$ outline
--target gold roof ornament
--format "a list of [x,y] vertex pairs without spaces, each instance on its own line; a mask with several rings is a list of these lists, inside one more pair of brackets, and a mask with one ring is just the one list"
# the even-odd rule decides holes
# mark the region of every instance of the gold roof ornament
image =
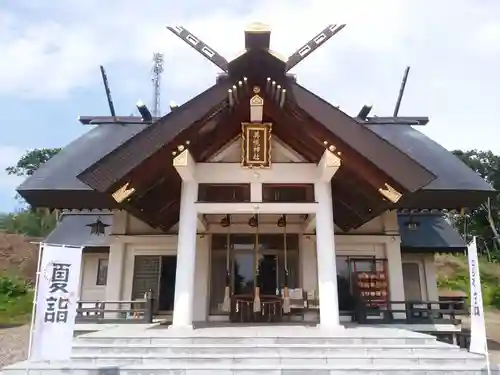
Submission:
[[250,24],[245,28],[245,32],[258,33],[265,32],[269,32],[271,31],[271,27],[268,25],[261,22],[254,22]]
[[253,92],[256,94],[250,98],[250,121],[253,122],[262,122],[263,118],[263,112],[264,100],[259,94],[261,90],[260,87],[256,86],[253,88]]
[[379,188],[378,190],[380,194],[381,194],[386,198],[393,203],[397,203],[402,196],[403,195],[392,187],[392,186],[387,183],[385,183],[383,188]]
[[113,199],[118,203],[122,202],[129,197],[135,192],[135,188],[131,187],[129,189],[129,183],[127,182],[121,187],[112,194]]
[[250,106],[263,106],[264,104],[264,100],[261,96],[257,95],[254,95],[250,100]]

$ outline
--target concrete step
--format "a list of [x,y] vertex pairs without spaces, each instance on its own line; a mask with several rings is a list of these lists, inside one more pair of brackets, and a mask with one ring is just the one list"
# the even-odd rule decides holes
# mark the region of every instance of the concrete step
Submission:
[[[487,370],[477,365],[470,365],[458,364],[452,367],[448,366],[444,367],[437,365],[420,364],[412,366],[393,364],[395,365],[365,365],[353,363],[345,364],[333,364],[316,365],[312,364],[290,365],[256,365],[252,366],[235,364],[211,366],[205,364],[201,365],[192,364],[187,367],[183,365],[168,365],[152,363],[146,364],[123,365],[116,369],[116,373],[122,375],[249,375],[253,374],[272,375],[391,375],[485,375]],[[105,370],[109,374],[113,373],[113,368],[104,368],[99,364],[95,364],[72,362],[50,363],[22,362],[3,369],[1,375],[27,375],[27,369],[29,374],[46,375],[67,375],[69,370],[72,375],[86,375]],[[500,375],[499,371],[494,371],[491,375]]]
[[347,355],[354,353],[369,356],[381,355],[381,353],[396,356],[410,353],[417,356],[431,352],[438,356],[457,353],[461,356],[463,352],[459,347],[436,342],[432,344],[411,346],[405,345],[392,345],[388,344],[379,346],[364,344],[346,346],[342,345],[314,344],[289,344],[285,345],[277,344],[243,344],[239,345],[225,344],[173,344],[169,345],[155,344],[131,344],[127,345],[78,343],[73,346],[73,353],[81,355],[90,354],[152,354],[176,355],[189,354],[193,355],[214,354],[251,354],[257,356],[268,353],[299,355],[312,352],[325,355],[331,354],[342,354]]
[[427,345],[435,343],[436,339],[430,336],[424,337],[388,337],[390,338],[379,337],[317,337],[313,336],[309,337],[177,337],[167,336],[163,337],[159,336],[139,337],[86,337],[77,338],[77,343],[109,344],[120,345],[143,344],[162,345],[185,344],[220,344],[239,345],[254,344],[263,345],[276,344],[280,345],[297,344],[318,344],[344,346],[357,345],[375,345],[379,346],[388,345]]
[[350,355],[340,354],[333,354],[325,355],[312,353],[297,355],[288,355],[270,354],[257,356],[250,354],[229,355],[199,354],[193,355],[189,354],[181,355],[151,355],[129,354],[101,355],[73,355],[71,359],[75,362],[86,363],[94,363],[102,365],[158,365],[171,366],[169,365],[183,366],[187,368],[191,365],[226,366],[234,365],[247,366],[253,366],[266,365],[270,366],[283,365],[343,365],[362,365],[366,366],[373,365],[405,365],[410,368],[415,365],[443,366],[452,367],[459,365],[476,365],[481,367],[485,362],[483,357],[470,355],[466,353],[457,353],[453,356],[442,356],[429,354],[424,356],[406,355],[398,356],[383,354],[375,356],[366,356],[361,353],[350,353]]

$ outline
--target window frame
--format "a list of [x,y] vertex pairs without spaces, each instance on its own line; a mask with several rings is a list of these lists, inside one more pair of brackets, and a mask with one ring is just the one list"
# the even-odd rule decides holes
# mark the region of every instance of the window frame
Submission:
[[[315,203],[314,184],[285,184],[263,183],[262,186],[262,201],[265,202],[292,203]],[[300,199],[286,199],[286,194],[291,192],[291,195],[298,194],[302,194],[304,197]],[[280,195],[285,195],[285,197],[280,197]]]
[[[96,275],[96,281],[95,285],[98,286],[106,286],[107,284],[108,273],[109,265],[109,258],[98,258],[97,270]],[[105,266],[104,264],[103,266],[102,262],[106,262]]]
[[[251,189],[249,183],[234,184],[230,183],[227,184],[223,183],[216,184],[208,183],[200,183],[198,186],[198,202],[211,203],[233,203],[238,202],[249,203],[251,200]],[[227,189],[227,192],[232,192],[232,196],[228,196],[227,198],[219,199],[219,197],[215,197],[215,199],[210,199],[209,194],[210,191],[214,192],[218,188],[223,189]],[[224,192],[220,192],[219,191],[220,195],[224,195]]]

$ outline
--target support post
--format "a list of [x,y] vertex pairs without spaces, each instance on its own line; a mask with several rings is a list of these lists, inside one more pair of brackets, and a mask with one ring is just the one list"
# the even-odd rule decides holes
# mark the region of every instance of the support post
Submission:
[[198,188],[198,184],[194,181],[183,181],[182,183],[178,237],[177,254],[177,262],[174,303],[173,320],[172,327],[192,329],[193,315],[194,284],[195,278],[196,252],[196,241],[197,215],[195,203],[197,198]]
[[[123,288],[123,276],[125,272],[124,268],[126,251],[125,250],[125,244],[121,243],[111,243],[110,248],[108,262],[108,271],[105,290],[105,301],[119,301],[123,300],[122,292]],[[122,306],[122,304],[113,304],[107,303],[107,308],[111,310],[120,310],[127,306]],[[106,318],[120,318],[120,312],[105,312]]]
[[[386,243],[386,252],[388,272],[389,296],[389,301],[405,301],[404,281],[403,274],[401,252],[401,242],[399,236],[394,236],[390,241]],[[397,310],[405,310],[405,304],[392,304],[391,308]],[[393,318],[400,319],[405,319],[405,313],[395,313]]]
[[332,207],[332,195],[330,182],[322,182],[315,182],[315,195],[318,206],[316,220],[316,242],[318,270],[318,284],[320,311],[320,326],[326,328],[341,328],[340,324],[338,298],[335,249],[333,212]]

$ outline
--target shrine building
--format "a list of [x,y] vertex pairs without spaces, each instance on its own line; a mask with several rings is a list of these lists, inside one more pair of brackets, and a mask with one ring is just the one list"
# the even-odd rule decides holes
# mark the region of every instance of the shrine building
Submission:
[[454,155],[418,130],[429,122],[427,117],[369,116],[370,108],[366,106],[353,118],[304,87],[289,71],[341,29],[333,24],[290,57],[284,59],[270,49],[271,30],[258,23],[246,30],[244,52],[230,62],[180,26],[170,30],[222,70],[211,87],[163,116],[155,118],[144,104],[139,105],[140,116],[82,116],[79,121],[90,129],[67,146],[23,182],[16,191],[31,205],[60,211],[58,225],[44,242],[84,247],[79,301],[84,305],[115,301],[125,311],[105,314],[110,319],[135,319],[121,306],[150,296],[153,316],[170,320],[173,327],[190,327],[199,322],[278,322],[286,319],[318,323],[326,328],[365,319],[357,313],[359,305],[375,310],[389,310],[408,301],[437,301],[439,297],[434,260],[435,252],[464,252],[467,246],[446,218],[447,213],[476,208],[496,191]]

